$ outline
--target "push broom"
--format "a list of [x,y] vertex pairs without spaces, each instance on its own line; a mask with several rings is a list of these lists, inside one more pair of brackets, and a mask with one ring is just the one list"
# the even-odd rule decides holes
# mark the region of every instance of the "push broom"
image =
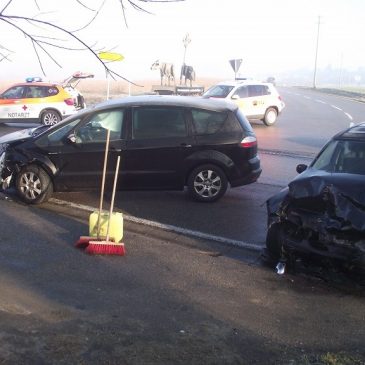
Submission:
[[114,205],[115,194],[118,176],[120,160],[120,156],[118,156],[116,166],[112,195],[109,213],[109,217],[107,227],[106,241],[101,241],[93,240],[95,241],[90,241],[85,251],[90,254],[109,255],[118,255],[122,256],[126,254],[125,253],[124,243],[111,241],[109,236],[110,232],[110,228],[113,211]]
[[99,208],[97,220],[97,228],[96,237],[94,236],[80,236],[80,238],[76,241],[75,246],[78,248],[82,249],[86,248],[90,241],[93,240],[93,241],[98,240],[103,240],[100,236],[101,222],[102,210],[103,206],[104,188],[105,186],[106,172],[108,156],[110,137],[110,131],[108,128],[107,133],[105,150],[104,159],[102,176],[101,191],[99,204]]

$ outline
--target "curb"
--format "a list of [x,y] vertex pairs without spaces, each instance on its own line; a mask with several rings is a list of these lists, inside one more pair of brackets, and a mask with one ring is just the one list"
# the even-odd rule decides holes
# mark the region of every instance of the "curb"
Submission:
[[[140,218],[123,213],[123,217],[125,221],[144,225],[153,228],[157,228],[162,230],[205,240],[208,240],[216,242],[257,252],[262,250],[264,246],[257,243],[253,243],[231,239],[220,236],[211,235],[203,232],[187,229],[179,227],[173,225],[165,224]],[[86,205],[78,204],[58,199],[53,198],[49,199],[49,203],[60,206],[81,210],[89,213],[94,212],[96,208]]]

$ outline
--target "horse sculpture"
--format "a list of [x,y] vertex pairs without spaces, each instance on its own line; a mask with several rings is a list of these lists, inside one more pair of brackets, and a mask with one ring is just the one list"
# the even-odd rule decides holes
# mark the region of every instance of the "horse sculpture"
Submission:
[[180,85],[183,77],[185,78],[184,84],[186,85],[186,81],[189,80],[190,82],[190,87],[192,87],[192,81],[196,80],[195,79],[195,72],[192,66],[189,66],[185,64],[183,64],[181,68],[180,79]]
[[163,85],[163,81],[164,77],[167,78],[168,82],[168,86],[170,86],[170,82],[172,79],[175,83],[174,68],[174,67],[172,63],[161,62],[160,60],[157,60],[152,64],[151,69],[151,70],[155,70],[159,69],[160,70],[161,82],[161,86]]

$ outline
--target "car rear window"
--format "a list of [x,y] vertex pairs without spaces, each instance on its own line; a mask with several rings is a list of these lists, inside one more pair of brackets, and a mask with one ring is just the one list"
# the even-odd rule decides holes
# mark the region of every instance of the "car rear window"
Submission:
[[182,137],[187,136],[187,130],[184,115],[184,111],[182,108],[160,107],[140,107],[133,110],[133,139],[150,139],[161,138]]
[[193,130],[195,135],[205,135],[214,134],[218,132],[242,132],[242,129],[238,120],[236,119],[234,114],[230,112],[220,112],[203,110],[197,109],[192,109],[192,116]]
[[216,133],[222,126],[227,118],[227,113],[207,111],[203,110],[192,110],[192,118],[194,130],[195,134],[199,135],[210,134]]

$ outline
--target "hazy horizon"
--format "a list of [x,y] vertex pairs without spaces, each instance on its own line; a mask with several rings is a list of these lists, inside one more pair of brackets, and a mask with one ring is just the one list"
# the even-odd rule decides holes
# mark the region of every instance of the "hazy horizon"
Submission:
[[[194,67],[198,78],[231,79],[235,76],[228,60],[237,58],[243,60],[239,71],[239,75],[261,79],[274,76],[278,81],[305,75],[305,82],[310,84],[314,68],[317,36],[319,34],[317,65],[319,82],[322,73],[335,73],[330,78],[335,83],[365,84],[365,75],[362,69],[365,64],[365,55],[361,46],[361,38],[365,31],[365,25],[362,19],[365,8],[365,2],[360,0],[311,0],[307,1],[279,0],[275,1],[261,0],[251,3],[240,0],[190,0],[174,3],[141,4],[154,15],[136,11],[128,6],[126,12],[128,27],[124,24],[121,6],[118,0],[107,0],[99,15],[87,28],[76,33],[84,41],[95,48],[121,53],[126,58],[121,62],[109,64],[116,72],[131,80],[159,80],[159,72],[150,70],[151,64],[157,59],[173,62],[178,74],[183,61],[184,53],[183,37],[189,32],[191,42],[186,49],[185,61]],[[65,0],[58,5],[54,2],[38,0],[40,11],[32,1],[13,0],[5,13],[14,15],[35,16],[39,19],[46,20],[70,30],[74,30],[88,23],[95,14],[74,0]],[[0,79],[23,79],[28,76],[43,76],[30,41],[4,22],[0,22],[0,46],[15,52],[9,55],[12,62],[2,61]],[[94,73],[99,80],[106,76],[103,68],[92,55],[84,51],[69,51],[53,48],[51,53],[62,66],[60,68],[42,56],[47,79],[63,79],[78,70]],[[97,9],[102,0],[83,0],[84,4],[93,9]],[[41,34],[45,29],[32,28],[32,34]],[[66,37],[62,34],[62,44],[69,46],[76,44],[65,41]],[[46,32],[46,36],[61,38],[60,34]],[[7,1],[0,0],[0,6],[4,7]],[[320,16],[320,25],[318,34],[318,21]]]

